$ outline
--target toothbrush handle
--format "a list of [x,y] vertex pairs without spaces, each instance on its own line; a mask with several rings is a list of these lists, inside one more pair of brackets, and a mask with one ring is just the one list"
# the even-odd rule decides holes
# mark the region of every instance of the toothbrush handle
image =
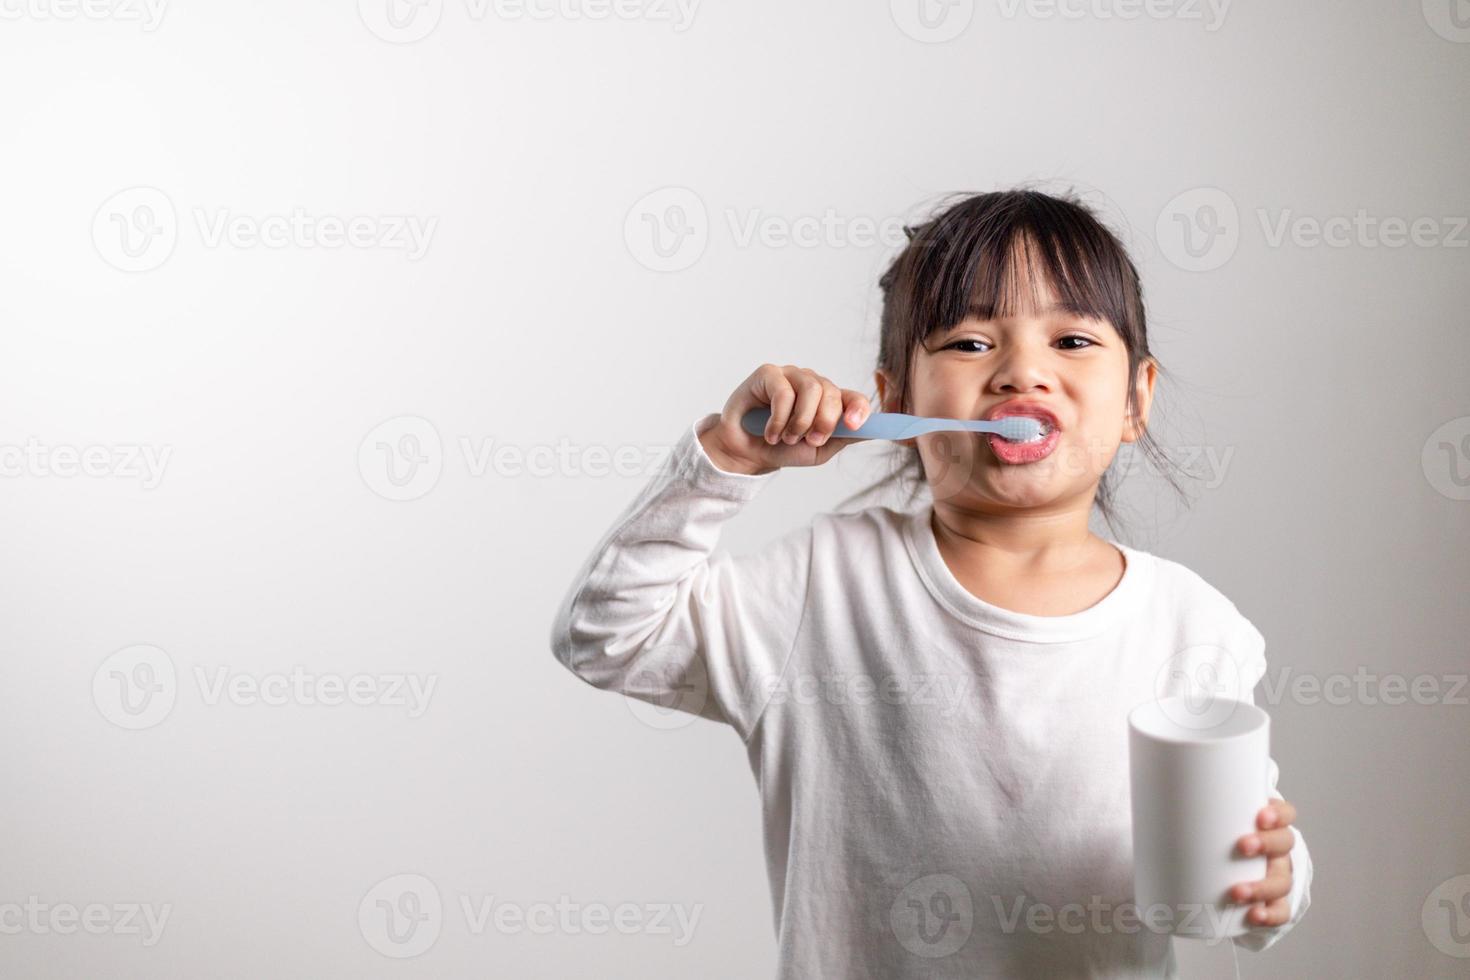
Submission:
[[[742,417],[742,428],[748,433],[757,437],[763,437],[764,431],[771,415],[770,407],[759,407],[747,411]],[[840,421],[833,433],[833,437],[854,438],[865,438],[861,433],[868,423],[866,422],[855,431]]]
[[[901,440],[935,429],[935,420],[899,413],[879,413],[871,414],[856,430],[839,421],[832,435],[833,438],[878,439]],[[742,428],[753,436],[762,437],[771,414],[769,406],[748,410],[742,417]]]
[[[900,413],[874,412],[855,430],[840,422],[832,434],[834,438],[873,439],[903,441],[926,433],[946,431],[974,432],[996,434],[1004,438],[1024,441],[1040,437],[1028,433],[1026,426],[1039,427],[1039,423],[1029,419],[974,420],[966,419],[934,418]],[[771,415],[769,406],[748,410],[742,417],[742,428],[751,435],[761,438]]]

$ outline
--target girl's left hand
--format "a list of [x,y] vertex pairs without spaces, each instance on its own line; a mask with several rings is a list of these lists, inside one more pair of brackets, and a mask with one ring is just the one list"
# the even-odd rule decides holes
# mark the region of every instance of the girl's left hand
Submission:
[[1235,902],[1250,902],[1255,904],[1247,914],[1247,924],[1259,926],[1273,926],[1286,923],[1290,913],[1287,897],[1293,882],[1292,862],[1289,853],[1295,840],[1290,827],[1296,816],[1296,807],[1285,800],[1274,799],[1257,814],[1258,832],[1242,836],[1238,842],[1239,851],[1248,856],[1266,855],[1268,859],[1265,879],[1234,885],[1230,895]]

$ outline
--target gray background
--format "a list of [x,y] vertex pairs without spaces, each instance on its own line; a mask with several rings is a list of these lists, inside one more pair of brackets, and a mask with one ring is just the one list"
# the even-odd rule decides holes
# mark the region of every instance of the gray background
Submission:
[[[878,289],[896,228],[951,191],[1076,188],[1123,235],[1143,273],[1156,351],[1166,368],[1156,429],[1167,446],[1209,461],[1186,511],[1144,470],[1129,475],[1130,542],[1186,564],[1228,594],[1268,637],[1269,680],[1369,676],[1336,701],[1285,692],[1269,705],[1282,780],[1318,864],[1313,909],[1277,948],[1240,959],[1245,977],[1464,976],[1470,892],[1470,707],[1444,697],[1467,670],[1470,411],[1467,93],[1470,35],[1448,2],[1284,4],[955,3],[919,20],[916,3],[703,3],[692,11],[636,2],[627,18],[564,5],[544,19],[461,0],[385,13],[384,2],[168,4],[153,12],[112,0],[80,8],[8,4],[0,33],[4,159],[0,224],[0,509],[0,735],[4,735],[0,973],[21,977],[770,976],[775,956],[755,789],[738,738],[703,719],[680,725],[585,686],[552,660],[550,616],[594,543],[650,476],[647,462],[763,361],[799,363],[871,393]],[[725,547],[752,550],[875,475],[876,451],[859,446],[820,471],[783,472],[726,530]],[[512,911],[563,901],[583,925],[600,904],[699,909],[694,932],[500,928],[465,914],[492,898]],[[261,703],[218,680],[272,681],[298,667],[329,683],[366,685],[362,703]],[[1311,238],[1311,225],[1363,211],[1374,227],[1338,246]],[[298,207],[313,229],[270,248],[248,236]],[[1387,675],[1439,685],[1437,702],[1383,704]],[[420,932],[388,935],[379,904],[417,896]],[[1191,976],[1232,976],[1225,948],[1180,950]],[[394,697],[395,674],[435,683],[422,712]],[[114,906],[169,912],[151,944]],[[400,246],[399,217],[433,229],[416,253]],[[598,450],[635,460],[619,474],[589,475]],[[97,934],[51,928],[92,905]],[[830,214],[814,246],[780,239]],[[32,895],[46,916],[14,928]]]

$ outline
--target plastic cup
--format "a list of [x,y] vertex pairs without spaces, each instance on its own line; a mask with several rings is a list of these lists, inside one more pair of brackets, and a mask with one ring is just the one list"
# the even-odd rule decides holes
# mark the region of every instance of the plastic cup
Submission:
[[1252,904],[1231,901],[1229,890],[1238,883],[1264,878],[1267,860],[1263,855],[1243,856],[1236,847],[1238,839],[1256,829],[1256,815],[1268,801],[1269,717],[1263,709],[1243,701],[1214,699],[1201,707],[1194,698],[1165,697],[1136,706],[1128,715],[1135,900],[1144,927],[1181,937],[1217,940],[1244,934],[1252,928],[1245,918]]

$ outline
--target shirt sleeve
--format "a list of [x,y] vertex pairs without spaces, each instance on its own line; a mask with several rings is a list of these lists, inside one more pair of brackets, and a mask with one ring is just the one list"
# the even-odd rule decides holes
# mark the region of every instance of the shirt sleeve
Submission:
[[[1232,939],[1238,947],[1255,952],[1263,951],[1277,942],[1301,920],[1310,905],[1310,888],[1313,871],[1312,859],[1303,836],[1294,823],[1289,828],[1294,839],[1290,853],[1293,882],[1287,897],[1290,915],[1286,922],[1275,926],[1250,926],[1248,932]],[[1242,694],[1245,701],[1254,705],[1254,688],[1265,673],[1264,638],[1254,626],[1242,616],[1241,625],[1245,638],[1241,646],[1244,652]],[[1285,799],[1278,790],[1279,767],[1274,758],[1268,758],[1267,773],[1267,796],[1276,799]]]
[[748,742],[794,647],[805,605],[812,546],[812,525],[790,531],[762,549],[746,556],[712,555],[723,525],[776,476],[776,472],[754,475],[725,472],[712,462],[697,437],[720,419],[713,413],[694,422],[675,443],[667,462],[618,517],[583,564],[557,612],[549,639],[556,659],[588,684],[673,711],[728,723]]

